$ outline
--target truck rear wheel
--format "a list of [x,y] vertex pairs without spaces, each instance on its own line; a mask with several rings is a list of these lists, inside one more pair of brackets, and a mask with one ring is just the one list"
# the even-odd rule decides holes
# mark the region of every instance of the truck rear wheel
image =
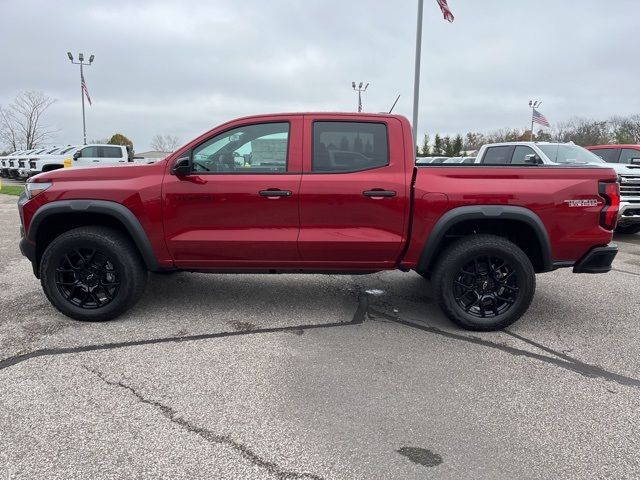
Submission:
[[40,266],[40,276],[43,289],[50,302],[62,313],[74,319],[82,321],[104,321],[113,319],[134,305],[143,293],[147,277],[147,271],[137,251],[129,239],[118,231],[106,227],[92,226],[75,228],[62,234],[53,240],[44,252]]
[[432,283],[436,300],[445,314],[454,322],[465,329],[479,331],[490,331],[503,329],[518,320],[527,310],[532,300],[535,290],[535,273],[529,258],[517,245],[501,237],[483,234],[479,234],[463,238],[450,245],[442,254],[433,272]]

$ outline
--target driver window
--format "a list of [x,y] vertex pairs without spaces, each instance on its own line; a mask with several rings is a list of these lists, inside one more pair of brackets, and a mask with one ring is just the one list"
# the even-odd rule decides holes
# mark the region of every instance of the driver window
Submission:
[[80,151],[79,158],[97,158],[98,156],[98,147],[96,146],[90,146],[84,148]]
[[289,123],[282,123],[270,123],[242,126],[223,133],[212,138],[194,149],[192,159],[192,171],[199,173],[286,173],[287,166]]

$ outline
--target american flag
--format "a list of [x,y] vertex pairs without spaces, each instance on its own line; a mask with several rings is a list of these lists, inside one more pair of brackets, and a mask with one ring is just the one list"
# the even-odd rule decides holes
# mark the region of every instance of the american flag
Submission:
[[83,74],[81,76],[81,87],[83,92],[86,97],[89,104],[90,105],[92,105],[91,99],[89,94],[85,80]]
[[532,118],[533,122],[547,127],[551,127],[546,117],[534,108],[533,110],[533,114]]
[[443,14],[445,20],[446,20],[450,23],[454,21],[454,16],[450,10],[447,3],[447,0],[437,0]]

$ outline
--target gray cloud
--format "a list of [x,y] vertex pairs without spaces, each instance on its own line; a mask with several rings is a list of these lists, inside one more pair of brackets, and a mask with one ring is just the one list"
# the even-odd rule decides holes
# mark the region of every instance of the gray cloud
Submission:
[[[184,142],[219,123],[241,115],[279,111],[354,110],[357,98],[350,88],[351,80],[372,82],[363,99],[366,111],[386,111],[398,93],[402,95],[395,112],[411,117],[416,1],[349,0],[195,1],[167,2],[2,0],[1,7],[3,47],[0,51],[0,104],[7,104],[19,90],[39,89],[59,100],[48,112],[47,122],[59,128],[58,143],[81,142],[79,74],[67,61],[66,51],[94,53],[97,61],[85,73],[94,104],[87,111],[88,137],[97,139],[119,131],[132,138],[138,150],[144,150],[155,133],[177,134]],[[640,4],[635,0],[598,1],[594,0],[449,1],[457,20],[452,24],[443,21],[435,0],[425,0],[420,131],[448,133],[526,125],[529,113],[526,104],[529,98],[542,98],[544,114],[554,123],[575,115],[604,118],[616,114],[639,113],[637,39]]]

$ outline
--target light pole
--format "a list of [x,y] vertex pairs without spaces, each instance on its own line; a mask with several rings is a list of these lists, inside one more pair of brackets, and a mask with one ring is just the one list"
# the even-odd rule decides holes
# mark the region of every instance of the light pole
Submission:
[[358,86],[356,86],[356,82],[352,82],[352,86],[353,90],[358,92],[358,112],[362,112],[362,101],[361,94],[366,91],[369,85],[369,83],[367,83],[363,88],[363,82],[360,82]]
[[534,113],[535,109],[539,107],[541,105],[542,101],[533,100],[529,100],[529,106],[532,110],[531,115],[531,124],[530,137],[530,141],[533,141],[533,133],[534,117]]
[[83,73],[83,66],[90,66],[92,63],[95,57],[94,55],[90,55],[88,63],[84,63],[84,57],[83,53],[78,53],[78,62],[74,61],[73,56],[71,52],[67,52],[68,57],[72,64],[80,65],[81,85],[82,114],[83,126],[83,136],[85,146],[86,144],[86,131],[85,110],[84,97],[85,93],[85,89]]
[[414,77],[414,87],[413,110],[412,126],[413,132],[413,144],[417,146],[418,124],[419,91],[420,89],[420,77],[421,55],[423,12],[423,0],[418,0],[417,24],[415,56]]

